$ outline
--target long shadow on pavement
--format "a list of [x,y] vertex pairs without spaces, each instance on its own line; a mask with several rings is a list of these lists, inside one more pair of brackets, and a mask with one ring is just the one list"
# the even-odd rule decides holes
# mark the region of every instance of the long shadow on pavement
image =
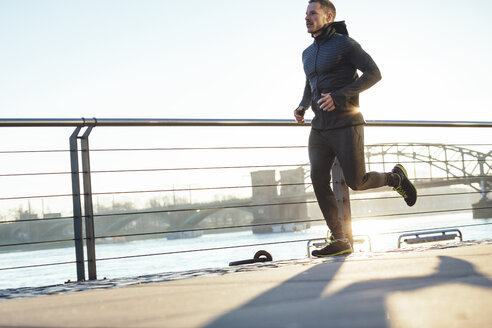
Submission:
[[322,263],[286,281],[280,285],[257,297],[246,304],[218,318],[205,327],[319,327],[389,327],[385,306],[385,298],[392,293],[397,292],[413,291],[428,287],[449,283],[458,283],[479,286],[492,290],[492,280],[476,271],[471,263],[453,257],[439,256],[440,261],[436,272],[428,276],[370,280],[358,282],[348,286],[332,295],[325,297],[321,295],[342,265],[344,261]]

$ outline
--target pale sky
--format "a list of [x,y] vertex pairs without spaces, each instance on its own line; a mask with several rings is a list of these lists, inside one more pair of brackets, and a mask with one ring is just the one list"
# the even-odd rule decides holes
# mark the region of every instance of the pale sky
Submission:
[[[53,0],[0,0],[0,117],[89,117],[216,118],[289,118],[301,99],[304,83],[301,53],[313,40],[306,30],[304,20],[307,1],[296,0],[240,1],[203,0],[175,1],[164,0],[156,1],[101,0],[93,1]],[[383,81],[361,95],[361,109],[366,119],[457,120],[491,120],[488,96],[491,92],[492,21],[489,16],[492,11],[492,5],[487,0],[457,1],[416,0],[412,1],[374,0],[334,0],[338,12],[337,20],[345,20],[350,34],[374,59],[382,71]]]
[[[305,81],[300,53],[313,42],[305,27],[306,0],[250,0],[246,1],[198,0],[182,1],[130,0],[0,0],[0,118],[75,118],[86,117],[109,118],[208,118],[293,119],[292,113],[301,100]],[[492,36],[491,3],[485,0],[459,1],[416,0],[412,1],[378,0],[335,0],[338,20],[345,20],[350,34],[373,58],[383,74],[383,80],[361,95],[361,110],[367,120],[464,120],[491,121],[489,96],[492,92]],[[200,146],[206,141],[209,146],[234,145],[306,145],[309,129],[265,130],[253,132],[243,129],[122,129],[96,128],[91,137],[91,147],[98,148]],[[66,149],[72,129],[24,129],[0,128],[0,149]],[[405,133],[395,130],[369,129],[365,139],[372,143],[379,134],[378,142],[396,142],[395,136],[406,142],[488,142],[491,129],[453,130],[446,134],[433,130]],[[0,197],[71,193],[69,180],[47,176],[45,180],[2,178]],[[105,170],[149,167],[206,166],[202,159],[172,163],[166,154],[147,162],[135,155],[106,158],[102,153],[92,153],[91,159],[92,170]],[[62,154],[42,160],[35,156],[3,154],[5,161],[0,159],[0,173],[70,171],[68,155]],[[93,191],[174,188],[175,184],[189,185],[199,183],[191,174],[187,183],[182,176],[149,179],[157,186],[144,186],[110,175],[93,177]],[[246,153],[237,158],[214,156],[219,166],[228,165],[235,161],[263,163],[266,155]],[[248,184],[249,174],[245,173],[237,183],[231,176],[205,185]],[[284,159],[292,163],[306,163],[305,151],[300,155]],[[1,204],[4,210],[16,205]],[[48,200],[42,206],[50,207]]]

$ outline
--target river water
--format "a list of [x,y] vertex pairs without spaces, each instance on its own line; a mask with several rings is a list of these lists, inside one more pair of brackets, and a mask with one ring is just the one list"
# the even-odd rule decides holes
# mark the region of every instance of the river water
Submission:
[[[265,234],[254,234],[250,231],[242,231],[223,233],[205,234],[197,238],[169,240],[164,238],[129,242],[96,245],[97,273],[99,279],[106,278],[110,279],[179,271],[225,267],[232,261],[252,258],[256,251],[263,249],[272,254],[274,260],[300,259],[307,256],[306,240],[325,237],[327,229],[323,223],[301,232],[289,232]],[[492,219],[473,219],[471,212],[441,215],[384,219],[365,219],[352,222],[354,235],[366,235],[370,237],[370,244],[374,252],[397,248],[398,235],[410,230],[427,230],[453,227],[459,227],[464,240],[480,240],[492,238],[492,224],[483,225],[483,223],[492,223]],[[0,270],[0,290],[23,287],[32,287],[53,285],[76,280],[76,266],[72,263],[68,264],[11,270]],[[0,253],[0,268],[14,267],[48,263],[75,261],[75,252],[73,247],[31,251],[18,251],[7,253]],[[168,253],[211,248],[218,248],[218,250],[199,251],[171,254],[139,257],[139,255]],[[355,246],[355,251],[369,251],[369,242]],[[235,245],[257,245],[252,247],[226,248]],[[107,259],[124,256],[136,256],[124,259]]]

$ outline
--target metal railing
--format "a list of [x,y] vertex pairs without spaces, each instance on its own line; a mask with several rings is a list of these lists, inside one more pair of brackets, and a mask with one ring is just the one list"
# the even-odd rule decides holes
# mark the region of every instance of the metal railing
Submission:
[[[72,194],[49,195],[44,197],[72,197],[73,217],[48,218],[44,220],[52,220],[73,219],[74,238],[51,241],[41,241],[37,243],[74,242],[76,255],[77,279],[81,281],[85,280],[85,261],[88,265],[89,280],[97,279],[95,248],[95,242],[97,238],[104,238],[109,236],[96,237],[94,230],[94,217],[103,215],[94,214],[91,174],[98,173],[106,173],[111,171],[91,171],[90,153],[94,151],[105,151],[101,149],[91,151],[89,145],[89,137],[94,127],[135,127],[158,126],[187,126],[191,127],[236,126],[265,127],[303,127],[311,125],[309,121],[302,125],[290,120],[246,120],[226,119],[222,120],[192,119],[109,119],[83,118],[79,119],[0,119],[0,127],[76,127],[69,139],[71,172],[46,172],[33,174],[70,174],[72,183]],[[453,128],[492,128],[492,122],[482,122],[460,121],[456,122],[442,121],[367,121],[367,127],[430,127]],[[333,177],[334,189],[339,205],[339,215],[350,235],[351,218],[349,193],[339,166],[335,165],[333,169]],[[224,205],[224,208],[261,206],[265,207],[299,203],[304,204],[316,202],[304,200],[300,202],[287,201],[281,204],[275,203],[228,205]],[[205,190],[226,188],[259,188],[276,187],[276,185],[257,185],[255,186],[230,186],[207,188],[198,188]],[[231,169],[236,167],[215,167],[168,168],[163,170]],[[163,190],[141,191],[123,191],[122,193],[131,193],[156,192]],[[22,220],[3,221],[6,222],[28,222],[36,220],[30,218]],[[295,222],[317,222],[321,219],[310,219]],[[22,196],[3,199],[14,199],[29,198],[33,196]],[[24,242],[11,245],[36,244],[36,242]],[[23,174],[4,174],[0,172],[0,176],[14,176]],[[87,260],[84,259],[84,239],[87,253]],[[231,147],[212,147],[210,149],[231,149]],[[301,163],[287,166],[295,167],[307,165]],[[269,166],[259,165],[248,167],[264,168]],[[195,208],[193,210],[205,211],[209,208]],[[62,152],[66,150],[51,150],[48,152]],[[142,170],[122,170],[121,172],[138,171]],[[174,211],[185,211],[190,209],[183,208]],[[85,224],[85,238],[83,230],[83,220]],[[306,185],[304,182],[291,185]],[[202,148],[180,148],[189,150]],[[486,172],[485,176],[489,178],[490,172]],[[120,151],[123,149],[112,149],[112,151]],[[108,260],[117,258],[113,257],[101,260]],[[216,227],[211,229],[220,229],[225,227]],[[154,255],[169,254],[163,252]],[[283,146],[286,148],[299,146]],[[237,149],[246,147],[232,147]],[[249,147],[255,149],[263,147]],[[249,223],[248,227],[255,226]],[[159,148],[165,150],[171,148]],[[78,166],[82,163],[82,169]],[[279,167],[278,164],[271,167]],[[159,234],[164,232],[153,232]],[[70,262],[58,263],[65,264]]]
[[[84,127],[107,126],[168,126],[267,126],[271,127],[278,126],[310,126],[309,120],[304,124],[299,124],[293,120],[283,119],[182,119],[153,119],[131,118],[90,118],[70,119],[56,118],[36,119],[0,118],[0,127]],[[458,127],[481,128],[488,128],[492,127],[492,122],[474,121],[423,121],[401,120],[366,120],[367,126],[380,127]]]

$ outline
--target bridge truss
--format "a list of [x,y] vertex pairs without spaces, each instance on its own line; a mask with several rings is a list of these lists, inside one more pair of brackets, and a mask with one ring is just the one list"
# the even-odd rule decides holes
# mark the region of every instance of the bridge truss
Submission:
[[[485,152],[476,150],[463,146],[439,144],[410,143],[406,144],[394,144],[385,143],[381,144],[366,145],[366,161],[368,170],[377,170],[390,171],[395,163],[403,163],[417,183],[427,184],[429,187],[434,186],[457,184],[468,184],[477,191],[481,192],[483,197],[492,190],[492,150]],[[481,147],[487,146],[490,150],[490,145],[478,145]]]

